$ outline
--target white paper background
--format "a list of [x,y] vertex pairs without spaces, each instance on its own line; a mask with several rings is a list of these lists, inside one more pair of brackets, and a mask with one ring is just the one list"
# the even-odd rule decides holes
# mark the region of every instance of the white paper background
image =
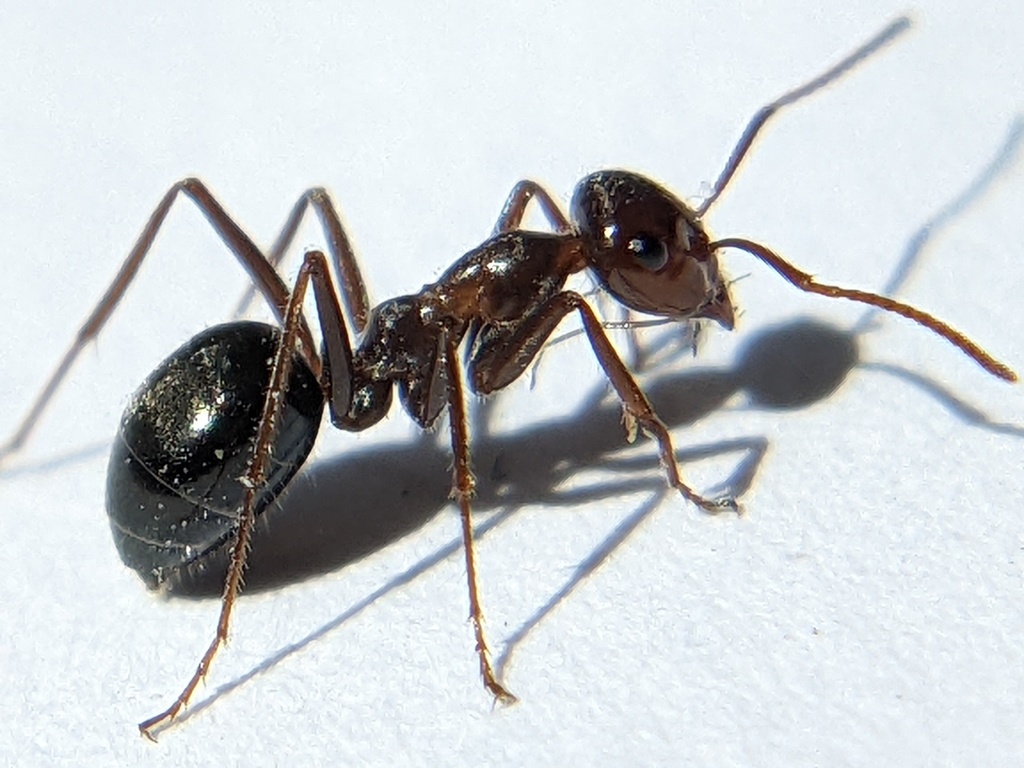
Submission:
[[[245,277],[187,202],[175,209],[137,283],[101,340],[87,351],[26,450],[1,474],[0,757],[15,765],[371,764],[376,765],[1007,765],[1024,751],[1023,390],[992,380],[945,343],[895,317],[853,336],[860,309],[802,295],[741,253],[726,256],[742,318],[736,334],[709,328],[697,356],[655,361],[644,380],[673,429],[688,476],[702,490],[742,480],[743,447],[768,451],[747,466],[746,517],[711,519],[665,493],[649,441],[627,450],[589,347],[579,339],[546,352],[532,391],[526,379],[486,405],[487,435],[477,442],[481,581],[491,643],[519,705],[493,710],[477,676],[443,435],[420,437],[398,410],[385,425],[357,437],[324,430],[311,469],[257,546],[251,581],[268,585],[239,602],[232,638],[186,718],[154,745],[139,738],[134,724],[170,704],[214,631],[217,601],[153,598],[117,559],[104,515],[106,452],[122,407],[151,368],[194,332],[229,316]],[[525,3],[496,7],[310,3],[152,6],[42,4],[6,9],[0,33],[0,238],[3,257],[0,433],[10,433],[167,187],[188,173],[200,175],[259,242],[268,243],[301,190],[326,184],[343,210],[375,299],[414,291],[487,235],[511,185],[523,175],[541,179],[564,201],[582,174],[611,165],[647,171],[689,196],[715,176],[746,121],[759,106],[828,65],[904,9],[887,1],[810,8],[807,4]],[[930,219],[941,217],[900,295],[960,327],[1019,370],[1023,367],[1024,160],[1011,160],[952,216],[943,215],[1002,150],[1024,103],[1023,13],[1017,4],[920,2],[915,32],[835,87],[777,119],[708,221],[715,234],[754,236],[828,281],[880,290]],[[796,408],[766,407],[750,394],[753,380],[796,369],[814,380],[825,363],[811,317],[861,350],[837,392]],[[295,249],[323,241],[311,225]]]

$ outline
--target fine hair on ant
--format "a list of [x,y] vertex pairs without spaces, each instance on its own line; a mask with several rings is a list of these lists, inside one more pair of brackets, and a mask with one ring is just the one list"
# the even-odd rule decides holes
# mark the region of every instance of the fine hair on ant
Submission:
[[[231,547],[216,634],[172,706],[138,725],[147,738],[170,723],[187,704],[228,635],[231,615],[241,589],[255,521],[303,465],[316,440],[325,404],[334,427],[354,432],[369,429],[388,414],[395,394],[415,422],[426,430],[447,410],[453,461],[453,494],[460,511],[471,617],[483,686],[500,702],[516,701],[491,668],[477,580],[470,507],[475,481],[471,468],[465,389],[484,396],[502,389],[525,373],[566,315],[577,314],[600,365],[621,402],[629,431],[641,430],[655,440],[668,484],[708,513],[739,510],[734,498],[706,498],[684,481],[669,432],[609,340],[605,327],[582,294],[564,288],[569,277],[587,269],[607,293],[630,310],[673,320],[708,318],[731,330],[735,311],[719,262],[719,252],[732,248],[750,253],[802,291],[854,301],[905,317],[945,338],[997,378],[1015,382],[1016,374],[958,331],[924,311],[878,294],[820,283],[764,245],[742,238],[712,239],[702,219],[729,184],[762,128],[776,112],[824,88],[908,30],[911,21],[901,16],[825,72],[760,109],[749,122],[708,195],[696,208],[645,176],[627,170],[600,170],[578,182],[566,213],[539,184],[525,179],[514,186],[490,238],[458,259],[439,279],[416,292],[371,306],[357,260],[333,202],[322,188],[311,188],[298,199],[273,247],[265,255],[197,178],[187,178],[171,187],[157,205],[130,253],[10,440],[0,450],[0,462],[20,449],[83,348],[99,333],[130,286],[179,192],[193,201],[240,263],[276,315],[281,327],[242,321],[215,326],[200,333],[165,360],[134,395],[121,421],[108,472],[107,509],[119,553],[151,586],[218,549]],[[308,207],[315,211],[326,233],[327,251],[308,250],[291,290],[276,270]],[[538,232],[520,229],[529,202],[536,201],[554,231]],[[312,285],[321,336],[316,339],[303,313],[303,301]]]

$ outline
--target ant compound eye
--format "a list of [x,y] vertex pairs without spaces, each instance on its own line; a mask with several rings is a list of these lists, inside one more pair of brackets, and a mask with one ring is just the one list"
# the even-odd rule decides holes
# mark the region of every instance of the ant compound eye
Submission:
[[627,244],[627,250],[633,254],[635,261],[648,270],[653,271],[660,270],[667,262],[669,257],[667,248],[664,242],[660,239],[651,235],[639,235],[629,240]]

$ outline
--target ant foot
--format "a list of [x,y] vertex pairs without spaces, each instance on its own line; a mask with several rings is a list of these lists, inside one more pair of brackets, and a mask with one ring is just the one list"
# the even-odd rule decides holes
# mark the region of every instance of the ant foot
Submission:
[[691,491],[680,489],[684,496],[699,507],[705,512],[709,514],[716,515],[725,512],[733,512],[742,516],[742,510],[738,502],[731,496],[720,497],[715,499],[709,499],[699,495]]
[[735,513],[742,516],[742,509],[737,501],[732,497],[727,496],[712,500],[702,499],[699,505],[704,511],[710,514],[718,514],[726,511]]
[[485,686],[494,697],[496,703],[506,706],[512,705],[518,702],[518,698],[510,692],[494,679],[485,680]]

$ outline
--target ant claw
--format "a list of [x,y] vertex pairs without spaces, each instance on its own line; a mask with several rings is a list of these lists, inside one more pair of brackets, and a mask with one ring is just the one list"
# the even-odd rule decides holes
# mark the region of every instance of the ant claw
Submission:
[[518,698],[499,683],[492,680],[485,684],[490,692],[494,697],[495,705],[509,706],[518,703]]
[[735,498],[731,497],[723,497],[716,500],[717,511],[729,511],[741,516],[743,515],[743,508]]
[[737,501],[733,497],[729,496],[722,497],[715,499],[707,499],[699,496],[692,499],[701,509],[707,513],[714,515],[727,511],[742,515],[742,509]]

